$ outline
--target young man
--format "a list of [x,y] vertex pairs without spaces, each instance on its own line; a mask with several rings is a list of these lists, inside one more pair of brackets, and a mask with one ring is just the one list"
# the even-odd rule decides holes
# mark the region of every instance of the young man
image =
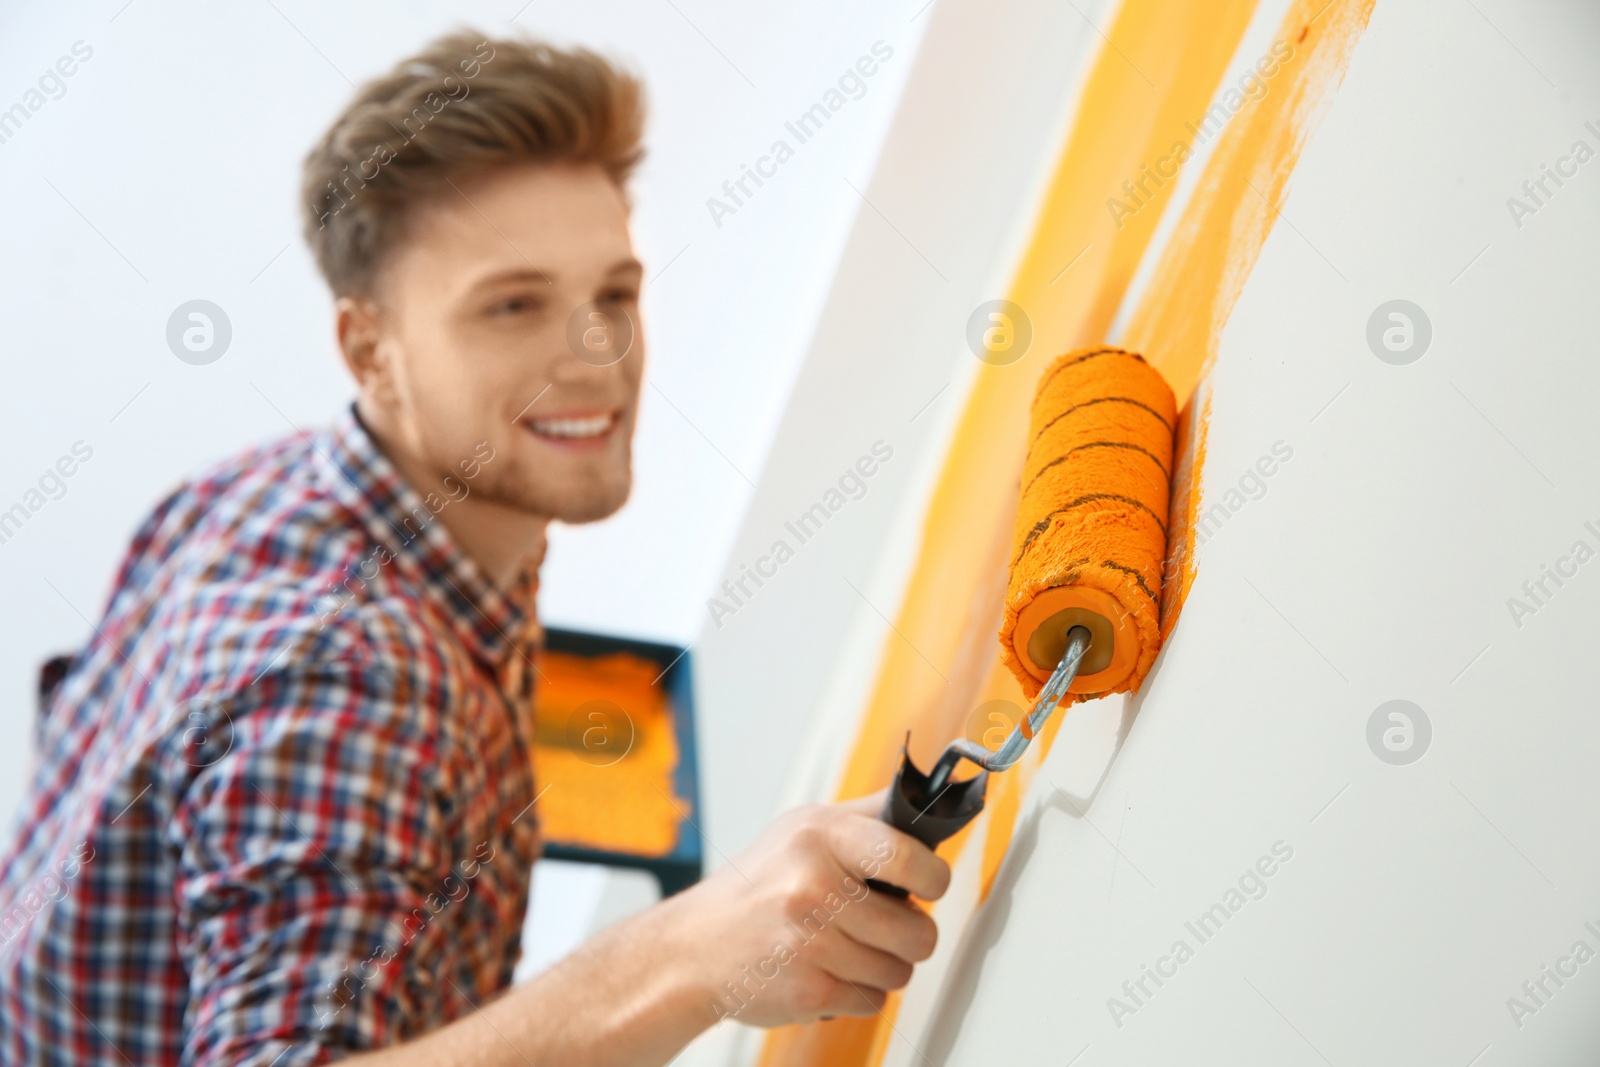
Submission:
[[548,522],[599,520],[625,500],[644,349],[635,329],[642,270],[632,251],[624,183],[641,153],[641,88],[593,54],[454,34],[362,89],[306,160],[307,237],[336,298],[337,338],[359,397],[330,430],[276,441],[218,465],[168,496],[138,530],[95,634],[51,696],[39,732],[36,771],[0,880],[0,1062],[299,1066],[346,1057],[372,1064],[660,1064],[723,1014],[761,1025],[875,1012],[934,946],[933,922],[913,904],[863,887],[871,875],[932,900],[945,890],[949,869],[924,846],[874,820],[877,799],[792,813],[706,881],[605,933],[534,981],[509,991],[538,843],[528,744],[534,588]]

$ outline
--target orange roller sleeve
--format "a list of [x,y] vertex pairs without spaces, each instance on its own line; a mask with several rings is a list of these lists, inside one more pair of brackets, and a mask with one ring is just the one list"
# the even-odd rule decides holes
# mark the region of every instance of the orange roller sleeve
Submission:
[[1080,699],[1136,689],[1152,666],[1160,646],[1160,587],[1165,557],[1176,407],[1172,391],[1160,374],[1135,353],[1098,346],[1067,353],[1051,364],[1040,380],[1031,411],[1031,443],[1024,469],[1001,634],[1002,658],[1030,697],[1035,697],[1059,661],[1071,626],[1084,625],[1092,632],[1091,644],[1066,699]]

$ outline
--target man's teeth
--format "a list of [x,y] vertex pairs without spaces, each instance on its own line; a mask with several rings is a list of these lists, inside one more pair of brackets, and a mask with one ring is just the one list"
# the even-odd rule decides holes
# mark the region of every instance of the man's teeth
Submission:
[[570,438],[588,438],[600,436],[607,432],[612,426],[613,416],[608,414],[579,418],[534,419],[529,422],[534,431],[542,435]]

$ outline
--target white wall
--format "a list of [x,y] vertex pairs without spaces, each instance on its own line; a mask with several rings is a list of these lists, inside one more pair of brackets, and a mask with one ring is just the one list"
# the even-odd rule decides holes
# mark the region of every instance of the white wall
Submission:
[[[749,5],[691,0],[625,3],[318,4],[292,0],[228,3],[108,0],[88,5],[7,5],[0,18],[0,109],[11,107],[78,40],[93,54],[0,150],[0,201],[6,205],[6,241],[0,269],[6,388],[0,391],[0,509],[19,501],[46,468],[81,438],[94,456],[0,551],[0,728],[18,741],[0,750],[0,818],[8,818],[22,790],[37,662],[85,640],[128,536],[149,507],[185,474],[244,445],[328,420],[352,393],[331,344],[329,300],[298,234],[297,168],[304,153],[357,84],[439,33],[464,23],[496,35],[518,31],[600,47],[641,69],[651,94],[650,154],[636,181],[636,240],[650,273],[644,312],[651,354],[637,447],[637,494],[611,521],[555,534],[540,606],[551,623],[690,642],[765,459],[858,200],[844,178],[864,182],[918,45],[920,0],[871,5],[797,3]],[[704,202],[784,134],[783,123],[811,105],[880,38],[895,54],[738,214],[715,223]],[[231,347],[219,362],[198,368],[178,361],[164,344],[166,318],[178,304],[198,296],[221,304],[234,326]]]
[[[1074,710],[1025,801],[1011,852],[982,911],[913,982],[889,1064],[1067,1063],[1540,1064],[1592,1062],[1600,1047],[1600,964],[1588,962],[1519,1026],[1506,1002],[1582,940],[1599,952],[1600,851],[1596,851],[1600,562],[1590,561],[1518,626],[1506,602],[1581,539],[1600,550],[1593,414],[1600,395],[1593,294],[1600,233],[1600,160],[1588,163],[1518,228],[1505,202],[1580,139],[1600,150],[1600,72],[1594,60],[1600,15],[1591,3],[1379,3],[1326,119],[1305,150],[1276,226],[1223,335],[1203,484],[1207,506],[1281,439],[1294,457],[1198,551],[1198,576],[1177,629],[1130,711],[1131,730],[1096,792],[1101,766],[1085,767],[1073,722],[1094,705]],[[1379,361],[1364,337],[1372,310],[1394,297],[1420,304],[1434,328],[1429,351],[1405,367]],[[1368,722],[1382,703],[1414,701],[1432,722],[1430,746],[1416,763],[1392,765],[1368,745]],[[1294,855],[1204,944],[1187,927],[1278,842]],[[1196,953],[1137,1003],[1122,989],[1182,938]],[[1138,1007],[1117,1026],[1108,999]]]

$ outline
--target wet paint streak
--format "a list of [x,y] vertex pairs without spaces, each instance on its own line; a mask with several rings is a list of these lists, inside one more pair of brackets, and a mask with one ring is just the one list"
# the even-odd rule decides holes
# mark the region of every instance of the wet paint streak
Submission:
[[1193,395],[1216,361],[1223,330],[1281,212],[1292,174],[1304,147],[1333,98],[1372,11],[1374,0],[1295,0],[1284,17],[1277,38],[1294,51],[1264,97],[1234,118],[1224,132],[1120,343],[1144,356],[1165,375],[1183,412],[1186,440],[1179,443],[1179,463],[1186,468],[1175,475],[1162,614],[1163,639],[1174,629],[1195,576],[1195,521],[1202,499],[1200,483],[1210,411],[1209,394],[1196,412]]
[[1161,633],[1163,644],[1171,634],[1195,577],[1194,552],[1199,506],[1202,496],[1201,474],[1204,468],[1211,407],[1209,381],[1203,378],[1190,396],[1189,402],[1180,414],[1174,464],[1173,496],[1169,511],[1170,532],[1162,586]]

